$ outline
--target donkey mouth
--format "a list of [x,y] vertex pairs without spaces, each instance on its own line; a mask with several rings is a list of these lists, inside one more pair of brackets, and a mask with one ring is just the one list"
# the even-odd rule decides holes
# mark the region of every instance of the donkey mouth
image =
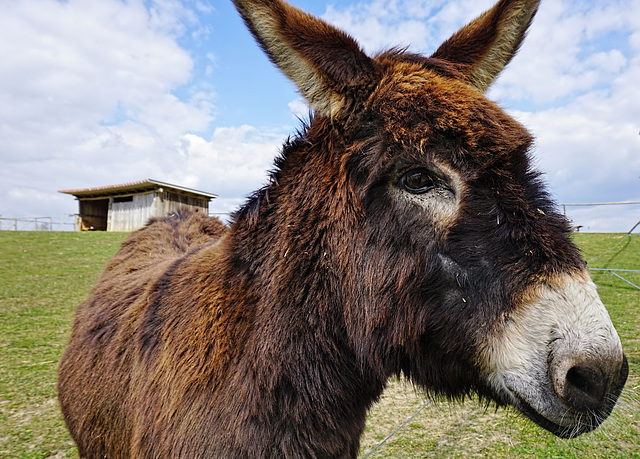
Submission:
[[517,401],[516,408],[524,415],[536,424],[541,427],[559,437],[565,439],[571,439],[593,430],[599,426],[606,416],[603,417],[591,415],[586,415],[582,423],[577,424],[570,426],[562,426],[548,419],[533,408],[530,404],[520,397],[516,396]]
[[[563,413],[556,413],[555,417],[565,422],[561,425],[545,416],[528,401],[520,395],[512,392],[514,406],[528,418],[541,427],[561,438],[570,439],[592,431],[608,418],[611,413],[627,379],[628,373],[628,363],[626,357],[623,357],[622,367],[616,379],[603,395],[599,405],[577,410],[575,408],[563,407]],[[562,402],[562,407],[567,401]]]

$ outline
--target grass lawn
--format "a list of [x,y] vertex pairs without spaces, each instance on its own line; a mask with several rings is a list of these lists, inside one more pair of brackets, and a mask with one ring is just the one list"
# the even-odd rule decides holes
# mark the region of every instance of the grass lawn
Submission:
[[[108,259],[117,249],[126,234],[112,233],[0,232],[0,458],[77,457],[76,450],[64,426],[57,403],[55,386],[57,364],[68,338],[75,308],[86,296]],[[548,457],[569,458],[600,457],[640,457],[640,292],[608,272],[593,272],[593,278],[619,332],[630,363],[630,377],[618,408],[607,422],[595,432],[570,441],[558,439],[523,419],[512,411],[481,407],[472,400],[460,406],[437,401],[428,406],[391,439],[370,457]],[[405,383],[396,381],[391,383],[380,402],[370,414],[362,449],[363,455],[417,411],[426,399]],[[621,235],[599,234],[576,234],[576,241],[592,267],[640,269],[640,235],[625,239]],[[640,285],[640,273],[619,273],[636,285]],[[602,257],[591,259],[619,243],[617,247]]]
[[98,277],[108,259],[113,255],[126,235],[118,233],[27,232],[0,232],[0,457],[42,458],[61,453],[75,456],[75,447],[64,426],[57,401],[56,374],[58,363],[69,336],[74,310],[83,300]]

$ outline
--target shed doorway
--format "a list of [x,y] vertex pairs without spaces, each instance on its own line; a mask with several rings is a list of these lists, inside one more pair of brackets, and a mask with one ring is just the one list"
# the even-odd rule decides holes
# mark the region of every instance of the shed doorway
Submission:
[[104,199],[79,200],[80,214],[80,229],[83,230],[106,231],[107,227],[109,204],[109,198]]

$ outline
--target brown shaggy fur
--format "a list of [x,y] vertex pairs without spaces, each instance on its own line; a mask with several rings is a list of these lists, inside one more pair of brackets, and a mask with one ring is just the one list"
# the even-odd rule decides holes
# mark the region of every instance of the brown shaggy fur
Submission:
[[[502,402],[483,382],[479,351],[522,302],[530,286],[563,273],[580,273],[584,265],[568,236],[568,223],[555,211],[529,161],[530,134],[481,94],[517,49],[537,7],[537,1],[504,0],[446,42],[430,59],[394,50],[369,59],[349,36],[279,0],[235,0],[236,5],[266,53],[297,85],[316,111],[308,126],[284,147],[268,186],[256,192],[235,215],[229,229],[216,219],[187,213],[152,221],[129,237],[107,267],[87,301],[79,307],[70,342],[60,365],[59,396],[65,420],[82,457],[139,458],[356,457],[367,411],[392,375],[405,376],[427,391],[454,397],[475,393]],[[417,192],[406,186],[408,171],[432,184]]]

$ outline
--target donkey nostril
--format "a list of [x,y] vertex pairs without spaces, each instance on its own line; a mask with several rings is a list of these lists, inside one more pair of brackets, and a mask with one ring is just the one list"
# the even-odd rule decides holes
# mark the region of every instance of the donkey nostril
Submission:
[[573,367],[568,371],[567,376],[567,382],[586,394],[592,394],[594,387],[593,382],[589,380],[589,376],[586,371],[579,367]]
[[574,366],[567,372],[564,399],[574,408],[581,411],[593,410],[599,408],[604,401],[604,397],[607,385],[602,373],[598,370],[587,366]]

